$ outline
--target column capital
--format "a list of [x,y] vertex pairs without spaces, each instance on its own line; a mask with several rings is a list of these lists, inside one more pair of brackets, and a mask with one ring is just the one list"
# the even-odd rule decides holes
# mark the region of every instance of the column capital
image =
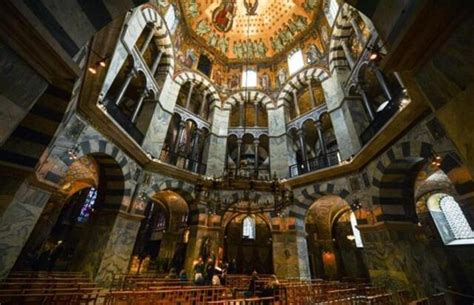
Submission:
[[255,144],[259,144],[260,143],[259,139],[254,139],[253,142]]
[[179,123],[179,126],[183,128],[186,127],[186,121],[182,121],[182,119]]
[[238,144],[242,144],[243,140],[242,138],[237,138],[237,142]]

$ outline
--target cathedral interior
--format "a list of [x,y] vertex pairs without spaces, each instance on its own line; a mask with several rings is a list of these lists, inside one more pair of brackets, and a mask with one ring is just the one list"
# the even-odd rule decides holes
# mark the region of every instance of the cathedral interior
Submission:
[[218,304],[222,305],[267,304],[289,305],[332,304],[474,304],[474,130],[474,36],[474,4],[470,1],[290,0],[2,0],[0,10],[0,304],[107,304],[111,305]]

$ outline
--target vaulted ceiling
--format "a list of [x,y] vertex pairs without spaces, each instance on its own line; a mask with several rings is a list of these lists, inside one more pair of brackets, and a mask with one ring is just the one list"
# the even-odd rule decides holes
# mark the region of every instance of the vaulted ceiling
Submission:
[[321,4],[319,0],[179,0],[187,27],[193,36],[214,51],[228,59],[244,61],[248,59],[269,58],[287,49],[300,40],[308,31],[320,11]]

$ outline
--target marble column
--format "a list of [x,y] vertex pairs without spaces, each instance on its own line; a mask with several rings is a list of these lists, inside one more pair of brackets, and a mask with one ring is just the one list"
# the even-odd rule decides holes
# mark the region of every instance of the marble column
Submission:
[[368,99],[367,95],[361,86],[362,85],[358,85],[356,90],[361,96],[363,101],[364,107],[370,119],[370,121],[373,121],[375,117],[373,112],[372,107]]
[[158,68],[160,62],[163,54],[164,53],[163,50],[160,49],[158,54],[153,63],[150,71],[151,71],[152,76],[154,77]]
[[327,156],[327,151],[326,142],[324,137],[322,125],[320,121],[316,121],[315,124],[317,130],[318,136],[318,140],[320,144],[323,155],[323,156]]
[[209,121],[211,121],[211,131],[208,137],[209,145],[208,149],[204,151],[203,158],[203,162],[207,163],[206,170],[206,175],[221,175],[226,163],[227,156],[226,152],[229,120],[230,113],[230,109],[222,109],[217,105],[214,102],[210,107]]
[[308,162],[308,159],[306,150],[306,146],[304,137],[304,133],[303,129],[299,129],[298,131],[297,129],[297,135],[299,140],[301,151],[304,167],[305,168],[308,170],[309,170],[307,160]]
[[274,273],[280,278],[293,278],[308,279],[311,277],[310,273],[308,251],[306,237],[306,233],[302,231],[288,230],[290,231],[284,231],[272,232],[273,261],[274,267]]
[[373,66],[373,70],[378,81],[385,95],[390,102],[393,98],[392,94],[385,80],[385,78],[382,72],[379,67],[375,66]]
[[255,103],[254,106],[254,127],[258,127],[258,112],[259,114],[258,107],[259,109],[258,104],[259,103]]
[[243,141],[242,138],[238,138],[237,141],[237,154],[236,165],[236,169],[238,170],[240,169],[241,157],[241,153],[242,145]]
[[192,142],[192,147],[190,159],[191,161],[191,165],[190,170],[195,172],[198,170],[199,160],[199,153],[200,141],[202,133],[202,129],[196,128],[194,134],[194,136]]
[[293,90],[293,99],[295,110],[296,117],[300,116],[300,108],[299,108],[297,92],[296,90]]
[[286,126],[285,122],[289,122],[287,106],[282,105],[277,108],[270,104],[266,105],[268,117],[268,126],[270,167],[270,173],[272,174],[276,173],[278,177],[282,178],[287,177],[289,172],[290,158],[294,160],[294,150],[289,149],[289,138],[286,132]]
[[311,82],[311,79],[309,79],[307,83],[308,84],[308,88],[310,93],[310,97],[311,103],[312,108],[315,108],[316,106],[316,101],[313,90]]
[[188,110],[191,110],[189,109],[190,107],[191,99],[194,86],[194,83],[190,83],[189,91],[187,97],[185,108]]
[[177,135],[174,142],[173,149],[173,151],[176,155],[179,151],[179,147],[181,143],[185,129],[186,129],[186,122],[182,121],[180,121],[179,124]]
[[258,176],[258,162],[259,158],[258,155],[259,145],[259,141],[258,139],[254,139],[254,143],[253,141],[254,147],[254,174],[257,178]]
[[149,93],[147,89],[145,88],[142,93],[141,93],[136,107],[133,113],[131,120],[132,123],[136,123],[138,116],[139,115],[145,99],[148,95]]
[[177,244],[180,238],[180,234],[176,231],[170,232],[172,231],[164,231],[161,236],[161,240],[160,245],[158,257],[160,261],[164,261],[168,263],[167,264],[168,268],[169,268],[173,258],[176,247]]
[[132,69],[127,75],[124,81],[124,82],[120,88],[119,92],[115,101],[116,105],[118,106],[121,104],[122,100],[123,97],[126,91],[132,80],[132,79],[136,77],[136,72]]
[[242,127],[244,126],[244,113],[245,107],[244,102],[241,102],[239,105],[239,126]]
[[207,92],[203,92],[203,98],[201,103],[200,112],[199,110],[199,114],[204,120],[204,116],[205,108],[207,104]]
[[346,39],[342,39],[341,44],[342,47],[347,61],[349,65],[351,70],[354,68],[355,63],[348,45],[348,40]]
[[142,47],[140,49],[140,53],[143,55],[148,47],[155,33],[155,30],[153,25],[150,30],[150,32],[146,38],[144,43]]
[[74,260],[76,266],[75,271],[81,271],[95,279],[98,284],[105,285],[110,284],[114,274],[126,273],[128,270],[129,263],[140,226],[143,217],[124,213],[116,211],[98,211],[94,216],[93,222],[88,226],[87,236],[78,245],[77,255]]
[[[15,263],[42,213],[43,209],[50,197],[50,193],[29,183],[25,180],[19,186],[1,215],[0,220],[0,279],[7,277],[10,270]],[[1,189],[2,193],[5,190]]]
[[447,288],[446,277],[441,270],[438,262],[430,251],[431,246],[423,232],[422,228],[413,223],[393,221],[391,222],[379,222],[373,225],[358,225],[364,245],[364,253],[371,282],[376,286],[383,285],[390,290],[394,292],[400,290],[407,289],[412,295],[416,299],[430,296],[436,292],[438,287]]

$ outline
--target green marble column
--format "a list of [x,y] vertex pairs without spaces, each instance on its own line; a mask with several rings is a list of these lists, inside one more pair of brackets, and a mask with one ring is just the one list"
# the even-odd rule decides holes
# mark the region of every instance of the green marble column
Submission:
[[371,280],[374,285],[383,286],[393,291],[406,289],[411,293],[413,298],[420,298],[432,295],[437,292],[436,287],[446,287],[445,278],[439,267],[438,263],[429,249],[427,240],[424,235],[422,229],[415,224],[406,222],[380,222],[373,225],[359,225],[358,227],[361,232],[363,241],[368,271]]
[[[25,180],[21,183],[16,191],[11,198],[8,204],[2,203],[5,208],[2,209],[3,212],[0,217],[0,279],[7,277],[7,276],[20,254],[43,210],[50,196],[50,193],[42,189],[32,185]],[[4,189],[0,187],[1,194],[4,195]]]

